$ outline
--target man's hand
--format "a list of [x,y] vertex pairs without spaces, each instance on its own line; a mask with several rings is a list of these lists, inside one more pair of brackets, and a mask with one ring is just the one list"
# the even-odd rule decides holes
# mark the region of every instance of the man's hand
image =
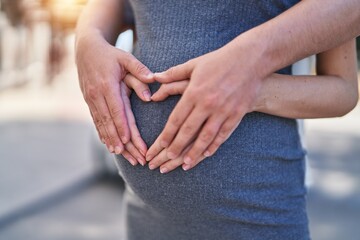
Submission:
[[167,83],[189,79],[191,80],[183,95],[171,114],[163,131],[148,151],[146,157],[148,161],[152,159],[156,156],[166,147],[168,159],[177,159],[187,146],[193,142],[193,145],[185,155],[183,169],[187,170],[191,168],[203,157],[208,157],[215,153],[219,146],[228,138],[238,125],[245,114],[251,110],[258,91],[261,85],[261,78],[257,76],[256,72],[251,69],[245,69],[248,65],[246,56],[242,57],[236,56],[231,48],[232,47],[228,45],[218,50],[189,61],[183,64],[173,67],[162,73],[155,74],[155,79],[162,83]]
[[[121,96],[122,88],[121,82],[128,72],[135,76],[143,82],[153,82],[153,75],[150,70],[129,53],[117,49],[109,44],[103,37],[94,35],[84,39],[77,45],[76,52],[76,58],[81,89],[88,105],[95,124],[100,138],[107,146],[110,152],[114,152],[119,155],[124,149],[124,145],[130,141],[130,131],[127,116],[128,111],[126,111],[123,100]],[[142,94],[146,101],[150,101],[150,92],[147,88]]]

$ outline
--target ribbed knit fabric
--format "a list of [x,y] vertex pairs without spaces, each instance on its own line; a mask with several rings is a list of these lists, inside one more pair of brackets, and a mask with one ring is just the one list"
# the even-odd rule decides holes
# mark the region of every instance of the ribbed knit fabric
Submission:
[[[215,155],[205,160],[192,170],[185,172],[180,168],[168,174],[164,175],[141,166],[133,167],[121,156],[117,156],[116,160],[119,170],[127,185],[124,202],[124,216],[128,240],[195,240],[199,239],[214,240],[240,239],[249,240],[272,239],[276,240],[309,239],[308,225],[305,207],[304,166],[304,152],[301,146],[295,120],[277,117],[260,113],[247,114],[233,134],[221,147]],[[237,0],[167,0],[131,0],[135,15],[138,40],[136,47],[135,56],[153,71],[161,71],[221,47],[243,32],[276,16],[299,2],[294,0],[262,0],[257,1]],[[148,145],[152,144],[163,128],[179,97],[174,96],[161,103],[143,103],[133,94],[131,100],[133,109],[140,132]],[[160,85],[155,83],[150,86],[154,92]],[[279,73],[292,74],[289,67]]]

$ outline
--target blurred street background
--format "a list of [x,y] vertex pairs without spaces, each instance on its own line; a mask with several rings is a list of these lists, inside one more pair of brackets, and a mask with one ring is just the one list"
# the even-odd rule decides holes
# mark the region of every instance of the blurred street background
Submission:
[[[124,231],[120,226],[120,219],[123,183],[117,172],[111,156],[99,142],[87,107],[82,97],[78,84],[76,68],[74,60],[74,28],[76,20],[86,0],[1,0],[0,25],[0,240],[74,240],[97,239],[107,240],[122,239]],[[360,107],[359,105],[345,117],[333,119],[305,120],[305,140],[308,153],[308,173],[307,184],[309,188],[308,205],[311,232],[313,240],[360,240]]]

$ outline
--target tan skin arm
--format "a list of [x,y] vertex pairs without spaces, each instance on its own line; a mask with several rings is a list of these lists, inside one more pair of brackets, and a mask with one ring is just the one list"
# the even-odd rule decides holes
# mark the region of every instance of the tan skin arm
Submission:
[[[358,100],[357,73],[355,46],[355,41],[353,40],[345,44],[317,55],[317,76],[294,76],[277,74],[273,74],[265,79],[264,83],[259,91],[255,100],[255,104],[250,111],[256,111],[289,118],[321,118],[342,116],[349,112],[355,107]],[[155,169],[159,167],[162,173],[166,173],[175,169],[184,163],[184,152],[178,158],[169,160],[164,149],[153,159],[149,163],[150,169]],[[160,85],[160,89],[152,96],[152,101],[160,101],[165,100],[168,96],[182,94],[188,86],[190,80],[183,80]],[[134,78],[126,78],[124,82],[133,88],[138,80]],[[202,156],[198,161],[202,161],[206,156]]]
[[271,75],[264,83],[257,97],[253,110],[278,116],[292,118],[318,118],[337,117],[342,116],[349,112],[356,106],[358,99],[357,69],[355,47],[355,41],[353,40],[345,44],[317,55],[317,62],[316,66],[317,76],[292,76],[276,74]]
[[[276,74],[272,74],[266,79],[257,96],[252,111],[256,111],[278,116],[290,118],[320,118],[337,117],[342,116],[349,112],[356,106],[358,99],[358,92],[357,69],[355,47],[355,41],[353,40],[345,44],[317,55],[317,63],[316,67],[317,75],[313,76],[296,76]],[[161,101],[165,99],[170,95],[182,94],[185,90],[188,84],[189,80],[163,84],[161,88],[152,96],[152,100],[157,101]]]
[[150,91],[146,83],[153,82],[153,75],[149,69],[139,61],[131,54],[118,49],[113,46],[120,31],[125,27],[123,23],[123,7],[124,1],[118,0],[90,0],[84,9],[79,19],[76,32],[76,61],[78,70],[80,86],[89,109],[100,138],[106,145],[110,152],[124,155],[133,166],[138,163],[145,164],[145,155],[147,151],[147,147],[141,137],[133,119],[129,100],[122,82],[127,73],[130,73],[142,81],[138,84],[141,89],[142,94],[141,99],[145,101],[150,101]]

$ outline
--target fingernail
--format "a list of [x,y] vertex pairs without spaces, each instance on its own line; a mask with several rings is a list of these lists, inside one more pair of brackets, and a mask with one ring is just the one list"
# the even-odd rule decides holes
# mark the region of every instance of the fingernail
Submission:
[[146,75],[147,78],[152,79],[154,77],[154,73],[151,73],[151,72]]
[[165,148],[168,147],[169,143],[166,141],[162,140],[160,143],[161,147]]
[[190,165],[183,165],[182,167],[184,171],[186,171],[190,169]]
[[168,151],[167,156],[169,159],[173,159],[177,157],[178,156],[171,152],[169,152]]
[[114,151],[114,147],[113,146],[109,146],[109,150],[112,154]]
[[122,148],[118,146],[116,146],[115,149],[115,153],[119,155],[120,153],[121,155],[122,149]]
[[104,144],[106,144],[104,137],[103,139],[102,137],[101,142]]
[[163,174],[168,172],[168,169],[166,168],[162,168],[161,167],[160,172]]
[[152,164],[149,164],[149,168],[150,170],[154,170],[155,168],[156,167]]
[[135,166],[137,165],[137,163],[135,159],[131,159],[129,160],[132,165]]
[[187,157],[184,159],[184,163],[189,165],[190,163],[191,165],[192,159],[189,157]]
[[163,72],[155,72],[154,75],[155,77],[163,74]]
[[146,101],[151,101],[151,94],[149,90],[145,90],[144,92],[143,90],[143,95]]
[[138,162],[143,166],[145,166],[146,163],[145,163],[143,159],[139,158],[137,158]]
[[206,157],[212,156],[211,155],[210,151],[206,151],[204,154],[205,158]]

